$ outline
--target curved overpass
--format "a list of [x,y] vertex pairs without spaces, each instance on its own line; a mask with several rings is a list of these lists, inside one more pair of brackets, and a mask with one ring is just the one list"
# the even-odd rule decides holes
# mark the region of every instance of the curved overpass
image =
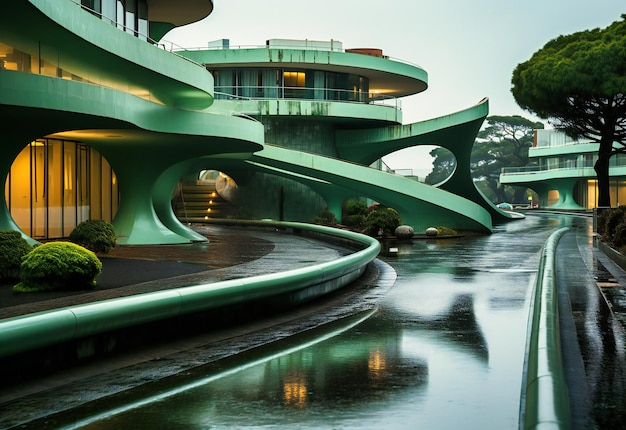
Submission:
[[487,97],[474,106],[456,113],[416,123],[379,128],[356,130],[337,130],[337,146],[340,157],[364,165],[369,165],[379,158],[399,150],[419,145],[433,145],[445,148],[454,154],[457,164],[455,171],[449,179],[438,187],[478,204],[486,210],[497,220],[506,220],[520,217],[520,215],[502,211],[491,202],[475,187],[471,175],[470,162],[471,152],[475,138],[489,111],[488,100]]
[[340,220],[342,209],[342,204],[345,200],[356,197],[367,197],[393,208],[398,211],[404,223],[412,226],[417,231],[422,231],[429,227],[445,226],[463,231],[490,233],[492,228],[492,218],[488,211],[479,205],[455,194],[400,176],[384,172],[368,167],[336,159],[265,144],[264,149],[245,158],[223,157],[219,156],[190,161],[186,164],[189,171],[205,168],[223,171],[236,179],[238,173],[249,170],[281,176],[305,184],[322,196],[328,204],[328,208]]

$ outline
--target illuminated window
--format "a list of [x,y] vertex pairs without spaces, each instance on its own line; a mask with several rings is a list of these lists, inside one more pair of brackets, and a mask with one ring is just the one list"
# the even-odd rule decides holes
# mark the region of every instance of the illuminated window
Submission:
[[283,75],[284,77],[284,83],[285,87],[305,87],[305,72],[293,72],[285,71]]
[[305,84],[306,72],[287,71],[283,71],[284,98],[302,98],[306,96],[305,91]]

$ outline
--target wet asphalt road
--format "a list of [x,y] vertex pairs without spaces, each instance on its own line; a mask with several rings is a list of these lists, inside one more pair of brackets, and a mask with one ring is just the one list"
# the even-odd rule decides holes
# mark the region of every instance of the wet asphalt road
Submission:
[[[557,261],[562,307],[563,344],[572,399],[574,428],[622,428],[624,423],[624,331],[618,319],[609,312],[597,281],[615,277],[593,253],[590,218],[555,214],[529,214],[526,220],[497,226],[494,235],[453,239],[391,243],[381,257],[398,275],[389,275],[381,265],[382,280],[365,283],[366,291],[339,306],[347,312],[320,310],[316,315],[323,323],[300,330],[309,318],[299,319],[291,336],[278,335],[289,331],[289,324],[262,328],[253,335],[258,348],[241,347],[252,340],[232,337],[208,346],[199,346],[141,366],[154,382],[82,405],[60,414],[38,420],[23,428],[56,428],[79,423],[85,428],[270,428],[288,426],[303,428],[424,428],[504,429],[517,427],[528,314],[528,301],[542,246],[553,231],[565,226],[571,229],[559,243]],[[159,380],[157,369],[182,368]],[[207,364],[206,354],[224,358]],[[98,378],[93,376],[84,383],[97,386]],[[72,393],[71,385],[64,388],[67,394]],[[393,246],[398,252],[387,252]]]

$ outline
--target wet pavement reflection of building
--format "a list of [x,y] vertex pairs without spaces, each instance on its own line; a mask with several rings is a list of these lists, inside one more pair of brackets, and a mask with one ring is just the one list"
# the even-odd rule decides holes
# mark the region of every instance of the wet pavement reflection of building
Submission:
[[370,315],[356,315],[310,332],[277,342],[142,388],[100,404],[101,412],[86,407],[63,415],[58,422],[82,422],[85,428],[166,428],[170,429],[290,427],[305,428],[346,428],[517,429],[530,288],[537,268],[540,250],[551,233],[562,226],[585,228],[591,220],[559,215],[530,215],[527,219],[497,227],[495,234],[488,236],[394,243],[399,252],[380,256],[394,267],[398,275],[395,285]]

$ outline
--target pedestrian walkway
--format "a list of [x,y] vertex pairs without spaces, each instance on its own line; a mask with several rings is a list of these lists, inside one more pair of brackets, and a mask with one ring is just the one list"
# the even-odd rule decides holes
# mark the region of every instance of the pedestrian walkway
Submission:
[[[233,326],[216,328],[206,332],[188,335],[161,345],[149,345],[138,351],[131,351],[61,371],[51,375],[0,389],[0,429],[13,426],[150,382],[272,342],[360,312],[371,311],[395,281],[395,272],[383,262],[376,260],[371,262],[363,276],[350,285],[322,300],[278,314],[265,316]],[[112,266],[121,279],[114,280],[106,278],[102,284],[107,287],[83,294],[64,293],[61,297],[44,300],[31,297],[28,302],[0,308],[2,315],[22,315],[36,309],[43,310],[164,289],[285,271],[334,260],[353,251],[342,247],[273,228],[242,228],[208,225],[195,228],[210,239],[208,244],[197,244],[181,247],[170,245],[161,247],[161,252],[150,254],[152,247],[124,247],[113,253],[113,259],[123,260]],[[138,275],[127,273],[138,269],[148,271],[142,275],[153,277],[157,271],[163,278],[126,285]],[[220,255],[209,261],[198,260],[197,256]],[[176,265],[191,266],[180,270]]]
[[101,258],[103,270],[98,279],[98,287],[92,291],[61,291],[16,295],[11,292],[11,285],[3,285],[0,291],[0,319],[126,296],[174,288],[215,282],[289,270],[333,260],[347,253],[342,248],[272,228],[239,228],[231,226],[203,225],[195,227],[196,231],[206,236],[210,242],[185,245],[142,246],[127,246],[115,248],[111,253]]
[[592,245],[588,230],[579,229],[570,231],[563,236],[557,247],[557,287],[559,298],[559,318],[565,375],[570,393],[570,406],[573,428],[621,428],[626,421],[626,364],[624,360],[624,328],[614,313],[599,284],[609,274],[618,284],[626,285],[626,273]]

